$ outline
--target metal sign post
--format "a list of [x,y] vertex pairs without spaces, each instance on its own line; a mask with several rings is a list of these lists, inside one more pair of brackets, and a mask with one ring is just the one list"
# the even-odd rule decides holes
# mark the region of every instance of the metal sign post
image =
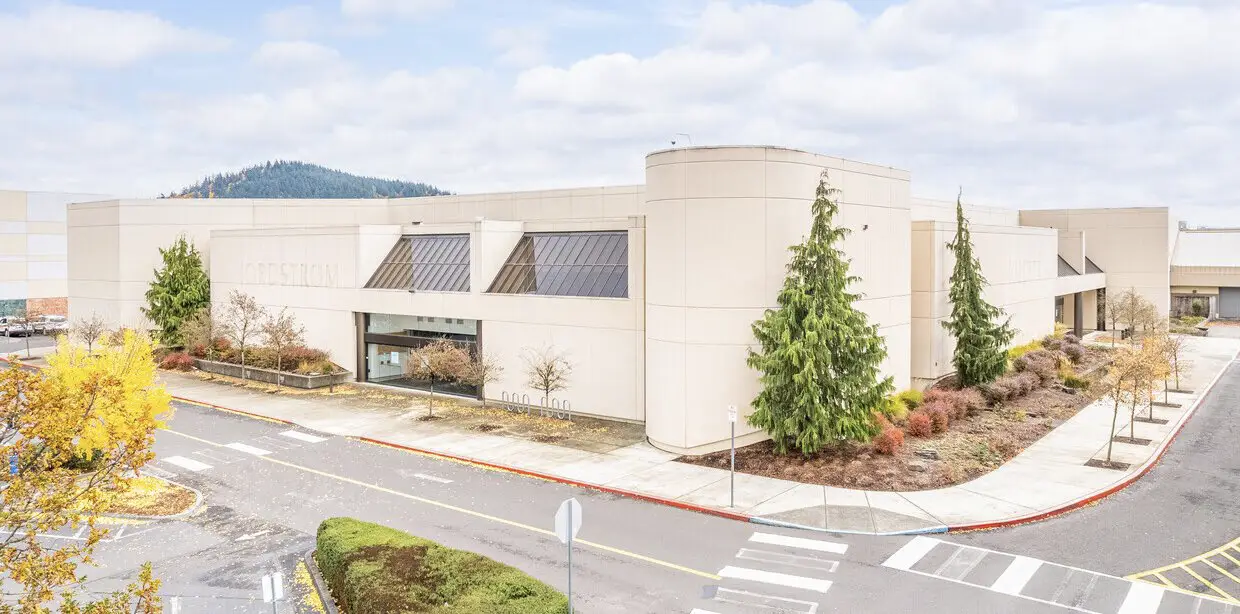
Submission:
[[262,576],[262,585],[263,599],[265,603],[272,603],[273,613],[278,613],[278,601],[284,598],[282,573],[275,573]]
[[555,532],[560,541],[568,545],[568,589],[567,593],[569,608],[569,614],[573,614],[572,587],[572,553],[573,547],[572,543],[581,526],[582,520],[582,510],[578,501],[573,497],[562,502],[555,516]]
[[727,409],[727,417],[730,424],[731,430],[730,463],[730,507],[735,507],[734,502],[735,470],[735,436],[737,417],[737,407],[734,405],[729,405]]

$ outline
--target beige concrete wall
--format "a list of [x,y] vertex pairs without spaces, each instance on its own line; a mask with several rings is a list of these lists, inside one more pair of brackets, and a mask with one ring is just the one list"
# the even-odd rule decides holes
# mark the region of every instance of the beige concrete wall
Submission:
[[[278,229],[219,230],[212,233],[211,270],[214,301],[222,301],[233,289],[246,292],[273,311],[286,306],[306,325],[308,344],[328,350],[333,360],[354,371],[357,364],[354,313],[381,313],[480,320],[483,350],[497,357],[504,369],[501,379],[487,387],[487,397],[498,399],[504,392],[538,398],[525,382],[526,355],[549,348],[563,355],[574,367],[569,389],[555,396],[570,403],[575,412],[634,421],[643,421],[643,338],[642,282],[644,230],[640,219],[612,221],[606,229],[625,229],[629,232],[630,271],[628,299],[502,295],[486,295],[491,279],[473,279],[469,294],[360,289],[375,269],[374,253],[386,254],[402,229],[395,225]],[[406,227],[405,231],[428,234],[470,232],[472,254],[489,253],[491,240],[506,241],[508,235],[495,236],[496,226],[489,222]],[[531,231],[599,229],[599,224],[530,224]],[[284,274],[286,266],[319,265],[335,269],[314,275]],[[280,272],[277,278],[259,270]]]
[[[0,190],[0,300],[49,299],[60,299],[67,296],[67,233],[66,224],[68,203],[94,200],[102,197],[98,195],[71,193],[33,192]],[[60,305],[58,301],[47,305]]]
[[[969,224],[974,250],[988,283],[985,293],[986,300],[1005,311],[1017,333],[1012,345],[1021,344],[1053,332],[1054,286],[1057,276],[1058,237],[1056,231],[1051,229]],[[948,295],[955,257],[947,245],[955,236],[956,223],[920,221],[912,223],[912,377],[919,386],[952,372],[951,358],[955,348],[955,340],[942,324],[951,314],[951,305]]]
[[1170,306],[1170,272],[1168,264],[1172,249],[1175,226],[1167,208],[1117,208],[1101,209],[1024,210],[1020,212],[1021,225],[1086,232],[1086,255],[1106,273],[1107,293],[1113,296],[1125,289],[1132,288],[1152,302],[1162,314],[1167,314]]
[[467,195],[459,195],[394,199],[390,201],[390,223],[405,224],[416,222],[434,224],[472,222],[479,218],[506,221],[544,221],[578,219],[623,218],[643,213],[645,204],[644,185],[630,185]]
[[71,244],[68,289],[70,310],[74,317],[96,311],[121,324],[135,324],[142,321],[141,308],[154,271],[163,264],[158,249],[169,246],[182,232],[204,253],[204,260],[209,262],[211,230],[285,226],[315,226],[349,224],[388,224],[387,200],[382,199],[152,199],[148,200],[117,200],[71,205],[67,214]]
[[1173,284],[1170,291],[1174,295],[1182,294],[1219,295],[1219,286],[1184,286],[1175,284],[1175,273],[1173,270]]
[[[909,383],[909,175],[904,171],[780,148],[721,147],[666,150],[647,155],[647,257],[652,264],[647,272],[646,339],[646,415],[648,436],[653,443],[668,450],[706,451],[724,446],[728,436],[727,405],[736,405],[746,416],[759,389],[758,376],[746,366],[746,351],[755,344],[750,325],[772,306],[784,281],[790,246],[803,240],[811,224],[810,206],[821,171],[828,169],[830,182],[841,190],[839,224],[854,230],[842,246],[852,261],[851,272],[863,279],[851,289],[865,296],[858,303],[887,339],[888,357],[883,369],[901,388]],[[757,441],[766,436],[745,424],[743,416],[737,430],[740,442]]]
[[[1240,267],[1190,267],[1176,266],[1171,269],[1170,282],[1175,287],[1208,287],[1216,289],[1213,293],[1217,294],[1217,287],[1240,287]],[[1236,254],[1238,262],[1240,262],[1240,254]],[[1172,290],[1178,294],[1181,290]]]

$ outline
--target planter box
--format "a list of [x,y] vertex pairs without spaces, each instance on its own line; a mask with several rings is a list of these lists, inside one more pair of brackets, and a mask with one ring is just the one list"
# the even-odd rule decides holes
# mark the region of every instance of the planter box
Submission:
[[294,388],[307,389],[313,389],[342,384],[352,380],[352,373],[348,371],[327,375],[309,375],[279,372],[273,370],[257,368],[247,366],[243,369],[240,365],[199,359],[195,358],[194,362],[197,369],[211,373],[273,384],[278,384]]

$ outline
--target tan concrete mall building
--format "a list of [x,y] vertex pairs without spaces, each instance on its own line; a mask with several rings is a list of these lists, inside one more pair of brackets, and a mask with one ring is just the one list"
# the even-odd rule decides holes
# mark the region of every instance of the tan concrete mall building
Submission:
[[[96,313],[117,324],[137,324],[153,270],[161,265],[159,250],[184,232],[207,256],[215,301],[239,289],[270,308],[289,307],[306,327],[308,344],[325,349],[361,381],[416,386],[403,372],[410,350],[434,338],[450,338],[496,357],[504,366],[502,378],[479,393],[491,399],[538,397],[526,384],[524,356],[550,348],[573,364],[570,387],[554,396],[580,414],[644,423],[651,444],[675,452],[705,452],[727,446],[729,404],[747,410],[758,389],[758,378],[746,365],[752,323],[776,303],[791,245],[800,242],[810,229],[810,205],[822,170],[840,191],[839,223],[852,230],[843,247],[860,282],[858,303],[885,336],[888,356],[882,368],[901,388],[921,386],[949,373],[953,341],[940,324],[950,311],[946,290],[954,259],[946,246],[955,231],[954,203],[915,199],[907,171],[777,147],[692,147],[649,153],[644,185],[398,199],[338,200],[109,200],[68,205],[67,293],[71,318]],[[1166,313],[1177,296],[1201,297],[1213,312],[1240,316],[1240,255],[1230,262],[1209,245],[1233,243],[1238,234],[1181,231],[1167,208],[1036,210],[968,207],[975,247],[990,285],[987,298],[1007,311],[1021,343],[1051,332],[1057,319],[1084,329],[1099,328],[1099,292],[1135,288]],[[763,439],[740,420],[738,444]]]

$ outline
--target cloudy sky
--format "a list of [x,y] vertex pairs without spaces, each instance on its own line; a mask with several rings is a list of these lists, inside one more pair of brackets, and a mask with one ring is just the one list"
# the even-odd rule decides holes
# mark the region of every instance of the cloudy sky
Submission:
[[950,199],[961,184],[973,201],[1016,207],[1170,205],[1194,224],[1240,224],[1240,4],[1235,0],[764,0],[325,0],[176,2],[159,0],[0,0],[0,188],[153,196],[179,188],[203,176],[275,158],[306,160],[359,173],[425,181],[459,192],[643,182],[643,154],[670,144],[777,144],[912,170],[914,194]]

